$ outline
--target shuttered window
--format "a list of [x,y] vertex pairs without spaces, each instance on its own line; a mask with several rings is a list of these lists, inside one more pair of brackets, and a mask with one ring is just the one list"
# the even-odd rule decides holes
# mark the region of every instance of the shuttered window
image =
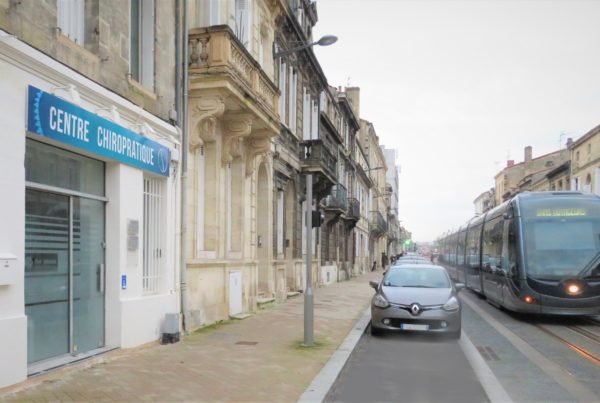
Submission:
[[279,74],[279,88],[281,93],[279,100],[279,112],[282,123],[286,123],[286,83],[287,69],[286,64],[282,62],[280,65]]
[[82,46],[84,45],[84,31],[85,9],[85,0],[57,0],[57,24],[63,34]]
[[130,73],[132,78],[142,84],[143,86],[152,90],[154,89],[154,44],[155,38],[154,25],[154,0],[130,0]]
[[249,4],[249,0],[235,0],[235,33],[237,37],[244,46],[249,49],[249,45],[250,21],[249,15],[250,9]]
[[150,294],[157,294],[160,290],[160,285],[163,262],[164,241],[163,236],[164,231],[163,224],[163,180],[158,178],[144,177],[144,228],[143,251],[143,293],[147,295]]

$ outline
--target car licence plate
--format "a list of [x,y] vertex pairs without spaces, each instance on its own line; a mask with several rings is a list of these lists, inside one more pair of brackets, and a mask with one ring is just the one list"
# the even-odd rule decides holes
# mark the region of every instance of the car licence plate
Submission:
[[429,330],[429,325],[409,324],[401,324],[401,329],[406,330],[420,330],[422,331]]

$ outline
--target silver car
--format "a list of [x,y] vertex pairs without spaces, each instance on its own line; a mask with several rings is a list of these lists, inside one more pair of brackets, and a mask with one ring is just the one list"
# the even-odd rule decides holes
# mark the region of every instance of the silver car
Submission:
[[420,331],[434,333],[443,333],[455,339],[461,338],[461,303],[458,298],[457,293],[465,286],[461,283],[453,284],[446,271],[443,267],[430,264],[405,264],[391,267],[386,273],[380,283],[371,280],[370,284],[376,291],[371,304],[371,331],[372,335],[378,335],[385,330]]

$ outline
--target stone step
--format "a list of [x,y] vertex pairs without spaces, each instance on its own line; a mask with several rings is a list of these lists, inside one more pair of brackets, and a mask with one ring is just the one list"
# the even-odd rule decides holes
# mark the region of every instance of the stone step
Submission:
[[228,316],[232,319],[237,320],[242,320],[247,318],[251,316],[252,316],[252,314],[246,313],[239,313],[241,314],[232,315]]
[[292,298],[297,296],[301,294],[302,293],[298,292],[294,291],[295,292],[288,291],[287,294],[287,298]]
[[257,303],[260,305],[267,304],[275,301],[275,298],[269,297],[258,297],[257,299]]

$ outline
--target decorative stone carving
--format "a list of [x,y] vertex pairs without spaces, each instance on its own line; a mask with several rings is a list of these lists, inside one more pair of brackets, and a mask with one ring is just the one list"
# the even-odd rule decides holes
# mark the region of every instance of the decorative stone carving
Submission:
[[242,144],[244,138],[250,135],[254,118],[249,114],[227,114],[224,119],[225,125],[223,146],[222,153],[222,162],[225,164],[231,162],[234,158],[242,156]]
[[265,155],[270,152],[271,137],[267,131],[259,133],[253,133],[253,137],[245,139],[246,157],[246,176],[250,176],[254,171],[255,163],[255,158],[260,155]]
[[221,116],[225,110],[225,97],[218,95],[204,96],[197,98],[190,98],[189,113],[189,138],[190,150],[193,151],[198,147],[204,144],[204,142],[211,142],[216,140],[216,132],[217,118]]

